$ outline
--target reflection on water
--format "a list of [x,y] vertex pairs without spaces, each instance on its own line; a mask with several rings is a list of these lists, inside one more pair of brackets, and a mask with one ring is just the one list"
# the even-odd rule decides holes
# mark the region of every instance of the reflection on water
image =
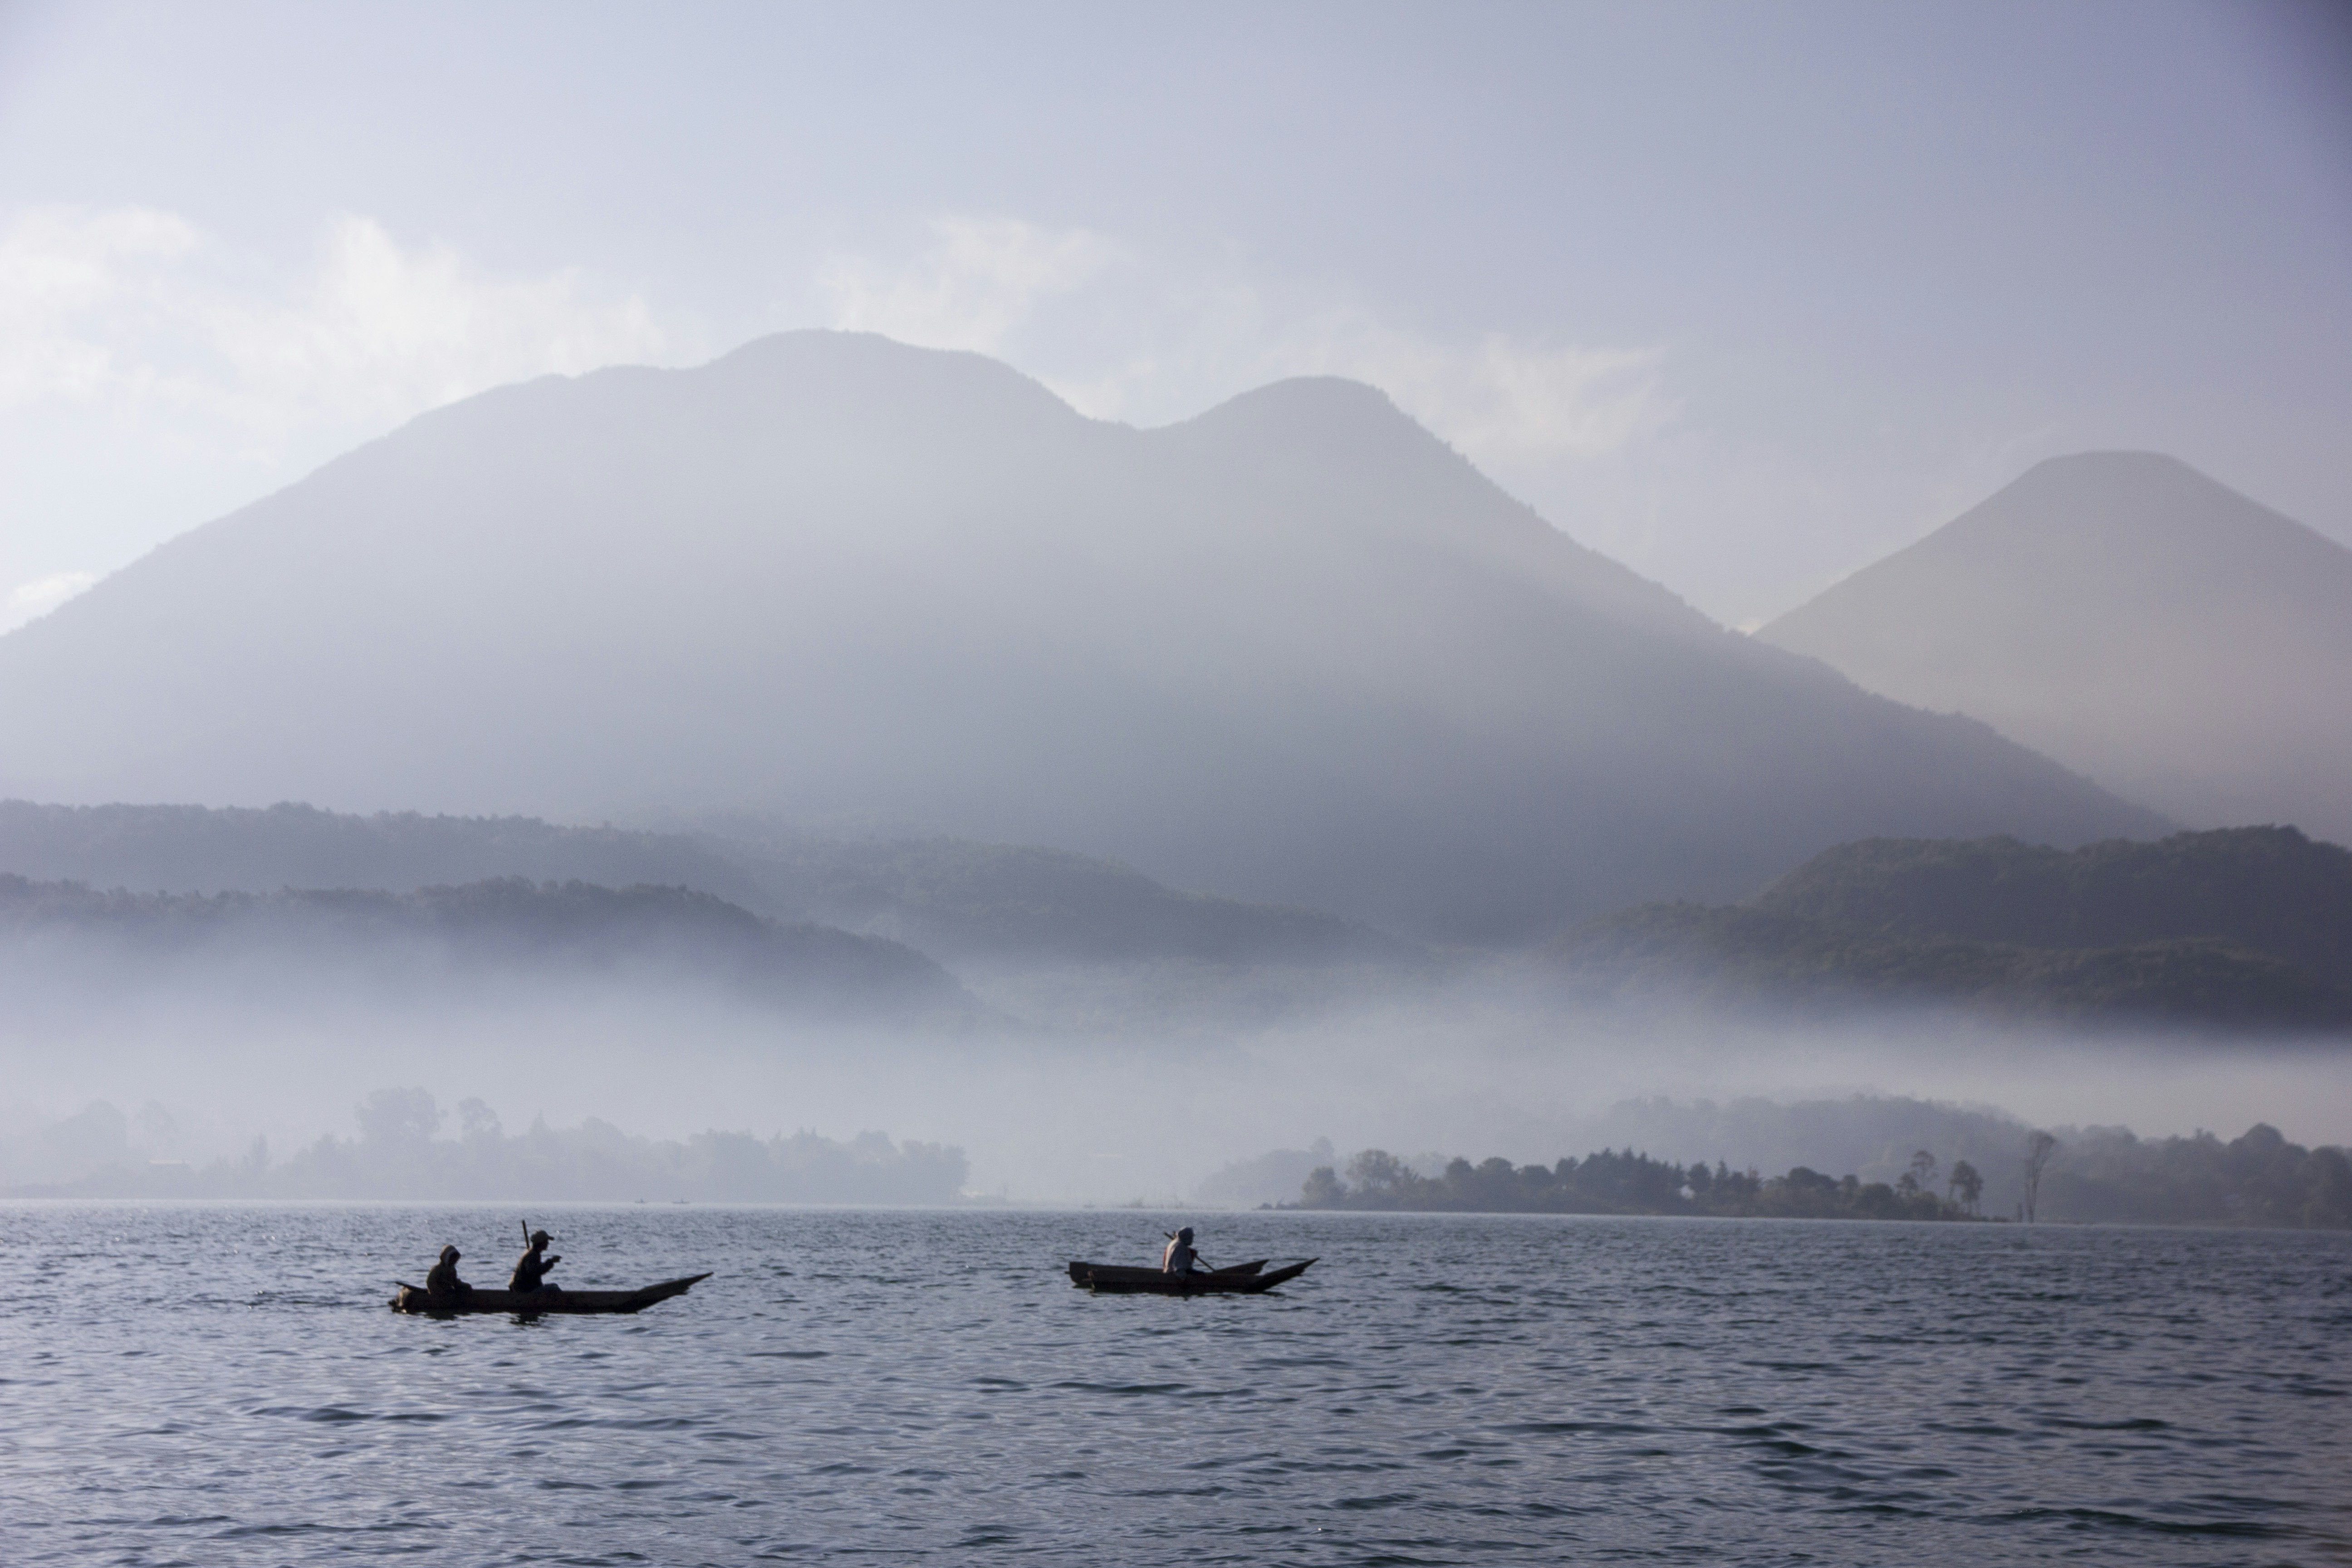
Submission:
[[503,1208],[0,1205],[0,1514],[12,1563],[302,1562],[425,1552],[502,1561],[728,1563],[854,1552],[896,1559],[1511,1564],[1559,1561],[2274,1563],[2352,1560],[2352,1237],[2195,1232],[1523,1218],[1252,1215],[1211,1218],[1201,1239],[1209,1259],[1319,1255],[1317,1268],[1276,1295],[1234,1299],[1095,1298],[1067,1286],[1065,1260],[1150,1261],[1165,1216],[1127,1212],[993,1214],[635,1208],[541,1211],[574,1286],[625,1286],[714,1268],[719,1277],[639,1318],[429,1321],[384,1310],[395,1278],[418,1279],[445,1239],[466,1250],[468,1278],[499,1285],[520,1239]]

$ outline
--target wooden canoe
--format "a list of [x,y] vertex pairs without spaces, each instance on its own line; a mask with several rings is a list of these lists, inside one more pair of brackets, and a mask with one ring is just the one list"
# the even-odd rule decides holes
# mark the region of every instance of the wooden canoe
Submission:
[[1267,1271],[1244,1275],[1223,1271],[1177,1275],[1152,1269],[1088,1264],[1087,1286],[1097,1294],[1147,1294],[1185,1296],[1213,1294],[1254,1294],[1269,1290],[1301,1275],[1316,1259],[1311,1258]]
[[631,1290],[576,1290],[549,1288],[531,1293],[476,1288],[462,1302],[435,1302],[425,1290],[402,1282],[390,1304],[394,1310],[405,1313],[441,1316],[510,1313],[528,1316],[562,1314],[633,1314],[658,1301],[685,1293],[695,1284],[712,1276],[706,1272]]
[[[1067,1264],[1067,1270],[1075,1288],[1088,1288],[1093,1271],[1101,1269],[1116,1274],[1157,1275],[1161,1271],[1150,1268],[1129,1268],[1074,1261]],[[1259,1259],[1207,1271],[1217,1276],[1240,1278],[1257,1275],[1266,1265],[1268,1259]]]

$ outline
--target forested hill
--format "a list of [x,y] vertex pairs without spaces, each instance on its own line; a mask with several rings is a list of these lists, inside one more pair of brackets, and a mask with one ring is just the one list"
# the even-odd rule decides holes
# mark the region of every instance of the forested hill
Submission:
[[2157,842],[2105,841],[2068,852],[2003,837],[1975,840],[1872,839],[1839,847],[1819,855],[1778,881],[1756,900],[1756,908],[1853,931],[1901,937],[1940,936],[2038,948],[2104,948],[2158,942],[2207,939],[2275,956],[2336,984],[2352,984],[2352,849],[2310,839],[2294,827],[2269,826],[2178,834]]
[[761,890],[724,852],[683,835],[562,826],[529,816],[465,816],[403,812],[337,813],[291,802],[263,808],[212,808],[190,805],[65,805],[0,800],[0,870],[37,880],[69,880],[142,892],[267,892],[288,887],[383,889],[396,892],[509,877],[622,887],[641,884],[688,886],[773,916],[796,913],[761,907]]
[[940,958],[1091,962],[1161,959],[1301,963],[1407,956],[1403,944],[1322,912],[1179,892],[1118,863],[1061,851],[950,839],[849,840],[782,833],[758,820],[727,820],[711,831],[655,832],[555,825],[534,817],[334,813],[291,803],[258,809],[158,805],[62,805],[0,800],[0,872],[144,892],[267,892],[288,887],[383,889],[393,892],[508,878],[622,887],[644,884],[690,887],[770,918],[894,938]]
[[1564,973],[1587,996],[1697,998],[1718,1005],[1814,1007],[1923,1003],[2095,1025],[2170,1026],[2206,1032],[2352,1032],[2352,853],[2282,827],[2181,834],[2154,844],[2108,842],[2068,853],[2000,838],[1977,841],[1874,840],[1841,847],[1806,862],[1747,906],[1648,905],[1587,923],[1558,950]]
[[164,981],[184,971],[217,974],[225,964],[275,966],[310,977],[367,973],[398,982],[428,963],[438,980],[531,973],[567,980],[602,976],[722,986],[749,1000],[796,1010],[888,1014],[961,1012],[972,1005],[959,984],[923,954],[897,942],[810,924],[782,925],[709,895],[684,888],[644,886],[617,889],[511,878],[400,893],[373,890],[283,890],[274,893],[137,894],[0,874],[0,965],[22,981],[114,975],[124,984]]

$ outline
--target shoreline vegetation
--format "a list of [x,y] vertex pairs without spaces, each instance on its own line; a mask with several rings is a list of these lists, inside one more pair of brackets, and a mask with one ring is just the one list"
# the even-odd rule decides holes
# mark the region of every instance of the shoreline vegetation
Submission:
[[1772,1178],[1699,1161],[1687,1167],[1635,1152],[1607,1150],[1544,1165],[1516,1166],[1499,1156],[1478,1163],[1454,1158],[1436,1176],[1424,1176],[1393,1154],[1374,1148],[1354,1155],[1343,1175],[1332,1166],[1318,1167],[1307,1178],[1298,1203],[1274,1206],[1307,1210],[1496,1213],[1962,1221],[1980,1219],[1966,1192],[1982,1190],[1973,1166],[1959,1161],[1952,1195],[1939,1196],[1907,1172],[1902,1184],[1864,1183],[1853,1174],[1834,1177],[1801,1165]]
[[1633,1151],[1604,1150],[1549,1166],[1456,1158],[1428,1176],[1387,1151],[1368,1148],[1345,1166],[1319,1165],[1307,1178],[1297,1202],[1263,1206],[1303,1210],[1550,1214],[1974,1222],[2116,1223],[2352,1230],[2352,1157],[2342,1148],[2305,1149],[2264,1123],[2225,1143],[2211,1133],[2144,1141],[2121,1129],[2089,1129],[2072,1148],[2047,1132],[2028,1132],[2018,1152],[2024,1196],[2006,1216],[1980,1211],[1986,1175],[1966,1158],[1945,1167],[1926,1149],[1893,1184],[1833,1176],[1801,1164],[1776,1177],[1700,1162],[1685,1166]]
[[[1704,1160],[1683,1165],[1626,1146],[1542,1165],[1424,1155],[1412,1161],[1374,1147],[1340,1162],[1326,1140],[1307,1151],[1280,1151],[1225,1173],[1286,1163],[1298,1198],[1254,1205],[1280,1210],[1749,1217],[1948,1222],[2024,1221],[2352,1230],[2352,1152],[2336,1146],[2301,1147],[2263,1123],[2226,1142],[2210,1132],[2144,1141],[2121,1126],[2034,1130],[2019,1123],[1904,1116],[1918,1132],[1862,1165],[1892,1180],[1835,1175],[1799,1163],[1777,1176]],[[153,1157],[175,1137],[167,1114],[152,1103],[132,1118],[100,1101],[63,1121],[0,1136],[0,1198],[671,1202],[950,1205],[965,1202],[971,1164],[962,1148],[863,1132],[851,1140],[712,1130],[678,1141],[634,1136],[599,1119],[508,1134],[485,1103],[470,1099],[446,1112],[424,1089],[380,1089],[354,1108],[359,1137],[321,1136],[278,1159],[259,1137],[241,1154],[200,1163]],[[1816,1113],[1839,1107],[1801,1105],[1779,1109],[1808,1144],[1838,1142]],[[1722,1121],[1736,1144],[1759,1136],[1752,1115]],[[1923,1107],[1895,1101],[1889,1112],[1916,1112]]]
[[203,1164],[144,1159],[130,1145],[128,1118],[102,1102],[47,1130],[43,1142],[56,1151],[79,1144],[85,1173],[67,1181],[9,1183],[0,1195],[12,1198],[188,1198],[448,1201],[730,1202],[833,1205],[931,1205],[957,1203],[969,1175],[969,1160],[961,1147],[892,1139],[872,1131],[843,1142],[806,1131],[763,1139],[746,1131],[708,1131],[679,1142],[633,1136],[597,1118],[561,1130],[541,1122],[509,1136],[483,1101],[469,1099],[457,1106],[457,1137],[436,1137],[446,1116],[425,1090],[379,1089],[357,1108],[358,1139],[326,1134],[273,1163],[267,1139],[256,1138],[242,1158],[218,1158]]

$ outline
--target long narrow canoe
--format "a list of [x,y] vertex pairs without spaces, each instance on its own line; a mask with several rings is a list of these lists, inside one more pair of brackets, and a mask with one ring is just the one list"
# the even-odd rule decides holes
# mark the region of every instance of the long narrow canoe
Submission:
[[402,1282],[390,1306],[399,1312],[439,1316],[509,1313],[530,1315],[554,1314],[633,1314],[658,1301],[686,1293],[694,1284],[712,1277],[707,1272],[631,1290],[581,1290],[546,1289],[532,1293],[476,1289],[461,1302],[435,1302],[425,1289]]
[[[1131,1268],[1073,1261],[1066,1266],[1074,1287],[1083,1289],[1089,1286],[1092,1273],[1100,1270],[1118,1275],[1157,1275],[1161,1271],[1150,1268]],[[1270,1260],[1259,1259],[1207,1271],[1221,1277],[1246,1277],[1257,1275]]]
[[1261,1273],[1245,1275],[1219,1272],[1177,1275],[1152,1269],[1089,1265],[1087,1285],[1097,1294],[1148,1294],[1186,1296],[1213,1294],[1254,1294],[1269,1290],[1302,1274],[1316,1259],[1311,1258]]

